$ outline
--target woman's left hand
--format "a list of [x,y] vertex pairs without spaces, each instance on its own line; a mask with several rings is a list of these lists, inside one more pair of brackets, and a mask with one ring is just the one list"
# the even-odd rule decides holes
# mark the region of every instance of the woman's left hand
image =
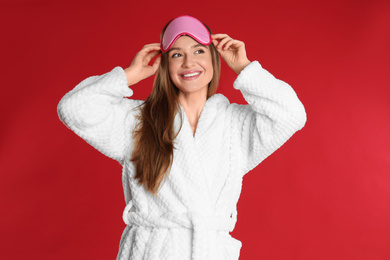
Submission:
[[241,41],[233,39],[226,34],[211,34],[212,42],[217,50],[228,65],[232,69],[238,74],[247,66],[250,62],[246,55],[245,44]]

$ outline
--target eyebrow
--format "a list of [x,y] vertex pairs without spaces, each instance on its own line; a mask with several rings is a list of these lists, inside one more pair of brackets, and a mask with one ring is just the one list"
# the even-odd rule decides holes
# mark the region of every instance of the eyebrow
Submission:
[[[206,48],[206,46],[202,44],[198,43],[199,44],[196,44],[190,47],[193,48],[202,47]],[[173,50],[181,50],[181,48],[177,47],[173,47],[169,49],[168,52],[168,53]]]

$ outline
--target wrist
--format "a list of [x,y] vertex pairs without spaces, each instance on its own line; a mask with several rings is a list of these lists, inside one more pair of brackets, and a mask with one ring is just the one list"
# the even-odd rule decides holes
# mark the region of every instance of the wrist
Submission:
[[133,68],[129,67],[124,70],[124,71],[126,75],[127,81],[127,85],[130,86],[135,84],[138,82],[134,81],[135,76],[134,78]]
[[243,69],[251,63],[252,62],[247,59],[246,61],[241,62],[239,66],[237,66],[237,68],[235,70],[236,73],[239,74],[240,74]]

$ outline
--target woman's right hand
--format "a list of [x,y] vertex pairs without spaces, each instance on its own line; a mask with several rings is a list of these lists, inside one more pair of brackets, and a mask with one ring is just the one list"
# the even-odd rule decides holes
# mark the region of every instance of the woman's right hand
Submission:
[[149,65],[150,61],[161,53],[161,48],[159,43],[146,44],[138,53],[137,53],[130,66],[124,70],[126,74],[128,86],[134,85],[142,80],[147,78],[155,74],[160,64],[161,56],[157,57],[153,64]]

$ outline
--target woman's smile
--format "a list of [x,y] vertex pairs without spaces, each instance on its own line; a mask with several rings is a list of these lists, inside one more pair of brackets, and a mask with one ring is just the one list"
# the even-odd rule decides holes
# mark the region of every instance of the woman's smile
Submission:
[[197,71],[191,70],[193,71],[186,71],[180,74],[180,77],[181,75],[182,79],[187,80],[194,80],[198,78],[201,74],[203,72],[199,71]]

